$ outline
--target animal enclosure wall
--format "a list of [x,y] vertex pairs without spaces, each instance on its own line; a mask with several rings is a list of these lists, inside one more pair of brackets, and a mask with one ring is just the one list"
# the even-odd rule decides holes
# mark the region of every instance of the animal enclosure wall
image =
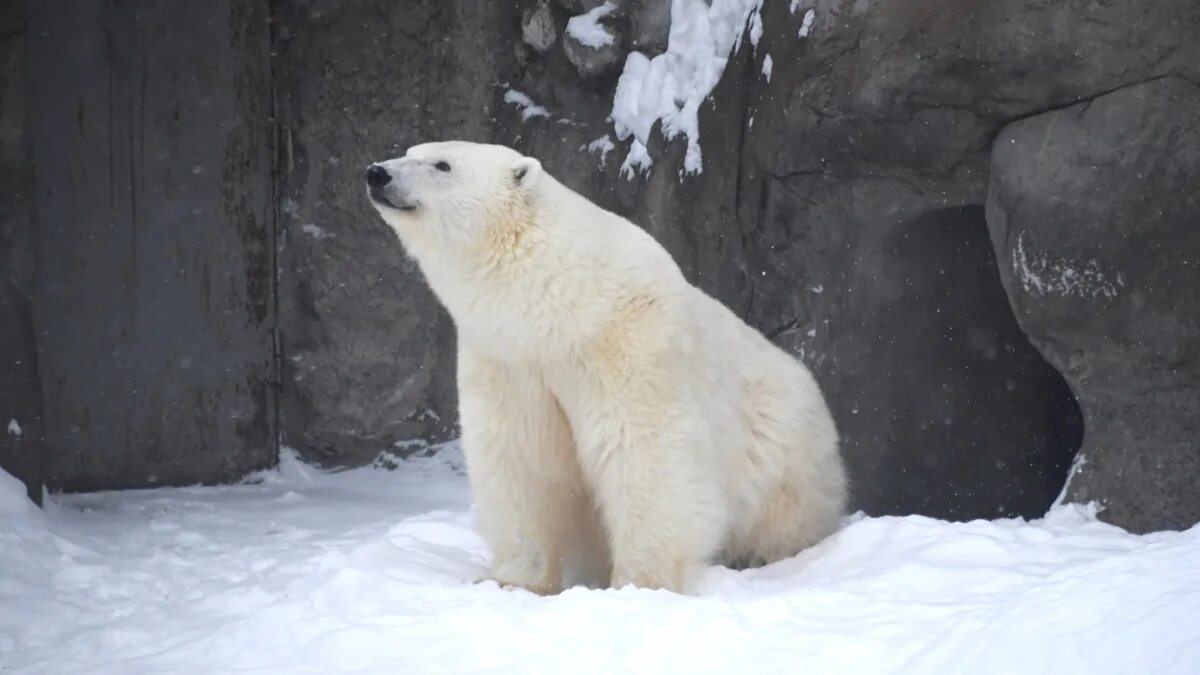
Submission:
[[[420,141],[449,138],[504,143],[535,157],[564,184],[645,228],[672,253],[687,277],[815,371],[842,431],[858,509],[964,518],[1040,514],[1059,491],[1081,435],[1078,394],[1092,457],[1068,494],[1118,504],[1106,512],[1130,527],[1193,521],[1200,503],[1181,478],[1194,463],[1200,370],[1190,290],[1199,285],[1194,114],[1200,71],[1200,5],[1193,0],[1129,3],[897,0],[887,3],[766,1],[729,60],[696,118],[701,172],[682,172],[687,142],[650,125],[646,170],[622,171],[632,139],[618,137],[611,118],[618,79],[632,50],[652,59],[669,49],[671,0],[626,3],[600,21],[614,43],[592,54],[573,41],[566,24],[596,2],[576,0],[258,0],[179,3],[26,1],[0,9],[0,56],[4,57],[0,171],[10,189],[1,200],[0,426],[17,419],[23,433],[2,436],[0,464],[38,484],[42,468],[54,488],[87,489],[231,479],[273,461],[278,438],[321,465],[362,465],[386,450],[446,440],[456,434],[453,327],[413,264],[362,198],[361,170]],[[1025,288],[1016,245],[1038,271],[1102,268],[1125,285],[1094,297],[1062,283]],[[995,141],[1012,128],[1056,129],[1055,153],[1031,133],[999,152]],[[1124,327],[1156,326],[1154,347],[1134,349]],[[1038,166],[1037,186],[1013,181]],[[1116,163],[1082,162],[1080,148]]]
[[29,4],[29,135],[34,169],[37,267],[32,306],[44,411],[44,439],[52,451],[46,478],[49,487],[73,490],[132,487],[233,479],[275,461],[274,266],[269,28],[265,4],[232,0],[200,3],[73,1]]

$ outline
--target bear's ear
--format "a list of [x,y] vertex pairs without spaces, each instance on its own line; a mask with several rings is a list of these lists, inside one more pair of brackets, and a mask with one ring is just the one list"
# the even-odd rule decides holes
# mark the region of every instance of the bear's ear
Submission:
[[512,167],[512,176],[515,184],[525,188],[530,188],[536,183],[542,172],[542,167],[540,163],[537,159],[530,157],[523,157]]

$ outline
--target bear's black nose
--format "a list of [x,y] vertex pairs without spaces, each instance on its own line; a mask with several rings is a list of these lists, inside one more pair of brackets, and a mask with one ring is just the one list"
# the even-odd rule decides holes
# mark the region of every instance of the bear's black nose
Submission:
[[378,165],[371,165],[366,172],[366,181],[368,185],[373,188],[380,188],[387,184],[391,181],[391,177],[387,170]]

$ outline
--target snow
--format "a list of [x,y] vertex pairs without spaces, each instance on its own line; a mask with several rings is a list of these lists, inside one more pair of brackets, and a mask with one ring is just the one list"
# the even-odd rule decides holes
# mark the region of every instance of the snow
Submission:
[[315,224],[308,223],[301,226],[302,231],[317,241],[333,236],[323,228]]
[[602,169],[605,166],[608,153],[614,149],[615,145],[610,137],[607,134],[581,147],[581,150],[585,150],[592,153],[600,153],[600,165]]
[[[748,22],[760,9],[763,0],[710,0],[672,0],[671,25],[666,52],[651,58],[635,50],[628,55],[615,92],[611,116],[618,140],[634,139],[622,169],[628,174],[651,167],[651,159],[646,152],[651,130],[656,122],[661,122],[661,131],[668,140],[684,135],[687,143],[683,169],[685,173],[699,173],[702,169],[702,155],[699,142],[698,109],[718,82],[730,55],[738,46]],[[757,33],[761,35],[761,21],[756,21]],[[752,26],[751,41],[758,43]]]
[[770,55],[768,53],[764,58],[762,66],[762,72],[767,82],[770,82],[773,69],[773,61]]
[[12,436],[19,438],[22,436],[23,432],[22,428],[18,421],[14,418],[10,418],[7,427],[7,433]]
[[527,121],[532,118],[541,117],[549,118],[551,115],[547,109],[535,103],[529,96],[515,89],[507,88],[503,98],[504,102],[518,107],[521,111],[522,121]]
[[[1076,455],[1068,472],[1066,480],[1060,492],[1053,505],[1056,507],[1065,504],[1072,483],[1074,479],[1082,470],[1087,464],[1086,456],[1084,452],[1080,450]],[[1103,508],[1103,504],[1099,504],[1100,508]]]
[[710,569],[693,597],[633,589],[597,591],[576,588],[549,599],[476,581],[487,575],[487,550],[475,531],[460,450],[449,445],[433,456],[399,460],[395,471],[368,468],[324,474],[285,453],[280,466],[237,486],[177,488],[52,497],[44,514],[29,503],[19,482],[0,471],[0,609],[0,671],[21,673],[422,672],[610,673],[615,672],[762,673],[1196,673],[1200,658],[1200,529],[1136,536],[1097,521],[1088,508],[1061,505],[1040,521],[1003,520],[950,523],[920,517],[848,518],[843,531],[802,555],[758,570]]
[[752,46],[757,48],[764,31],[764,27],[761,16],[761,12],[756,10],[751,13],[749,28],[749,35]]
[[615,38],[598,21],[618,8],[611,0],[581,15],[575,16],[568,20],[566,28],[566,33],[581,44],[592,49],[597,49],[612,44]]
[[1082,264],[1072,261],[1026,251],[1023,231],[1017,237],[1012,259],[1013,271],[1027,293],[1035,292],[1040,295],[1056,294],[1065,297],[1094,298],[1101,296],[1110,299],[1116,297],[1125,284],[1122,273],[1105,274],[1097,260],[1090,259]]
[[647,169],[652,165],[652,160],[646,147],[639,140],[634,140],[624,162],[621,168],[621,174],[630,180],[636,172]]
[[803,17],[801,27],[798,32],[798,36],[801,38],[806,38],[810,35],[815,17],[815,10],[811,9],[807,9]]

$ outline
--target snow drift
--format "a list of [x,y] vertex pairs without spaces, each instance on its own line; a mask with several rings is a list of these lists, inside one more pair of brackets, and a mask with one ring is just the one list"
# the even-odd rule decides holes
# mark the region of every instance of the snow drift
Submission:
[[487,552],[474,530],[460,454],[451,446],[435,457],[404,461],[397,471],[368,469],[322,474],[285,455],[281,468],[239,486],[183,488],[53,497],[45,514],[26,504],[16,481],[0,473],[0,670],[25,673],[282,672],[707,672],[973,673],[1195,673],[1200,660],[1200,528],[1136,537],[1099,521],[1081,507],[1057,507],[1044,520],[949,523],[920,517],[850,518],[839,535],[793,559],[752,571],[710,570],[696,598],[633,589],[602,591],[573,589],[548,599],[475,581],[487,574]]

